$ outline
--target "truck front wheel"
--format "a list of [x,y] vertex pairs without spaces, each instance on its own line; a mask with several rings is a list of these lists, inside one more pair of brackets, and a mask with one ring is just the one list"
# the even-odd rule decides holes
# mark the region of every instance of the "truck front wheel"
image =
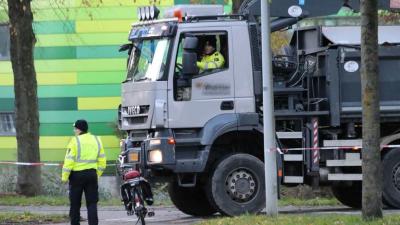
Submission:
[[246,154],[234,154],[236,155],[231,155],[219,162],[216,166],[210,178],[208,186],[208,196],[211,202],[213,203],[220,213],[231,216],[247,213],[259,213],[265,206],[265,190],[264,165],[262,161],[252,155]]
[[176,181],[172,181],[169,183],[168,192],[171,200],[176,207],[181,211],[186,214],[194,216],[208,216],[212,215],[217,212],[215,208],[211,206],[206,196],[204,189],[198,186],[192,187],[180,187]]
[[386,204],[395,208],[400,208],[400,149],[393,149],[384,156],[383,161],[383,200]]

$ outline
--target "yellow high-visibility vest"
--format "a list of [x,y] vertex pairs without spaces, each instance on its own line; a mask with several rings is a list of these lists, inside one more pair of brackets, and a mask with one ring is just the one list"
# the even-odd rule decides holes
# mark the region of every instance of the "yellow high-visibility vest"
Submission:
[[80,171],[88,169],[96,169],[98,177],[101,176],[106,167],[106,159],[104,149],[100,138],[96,136],[89,133],[86,133],[81,135],[73,137],[67,147],[68,149],[64,161],[62,172],[62,181],[66,182],[68,179],[71,171]]
[[202,58],[200,62],[197,62],[197,65],[200,70],[203,71],[207,70],[212,69],[222,68],[224,66],[225,62],[225,60],[223,56],[220,52],[217,51],[210,55],[206,55]]

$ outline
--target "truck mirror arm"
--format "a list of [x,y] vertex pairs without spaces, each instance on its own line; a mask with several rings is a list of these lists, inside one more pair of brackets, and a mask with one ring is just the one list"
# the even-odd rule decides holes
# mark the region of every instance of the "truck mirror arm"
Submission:
[[296,18],[293,17],[289,18],[278,18],[271,21],[271,32],[274,32],[291,26],[295,24],[299,21],[305,18],[306,17],[302,17]]

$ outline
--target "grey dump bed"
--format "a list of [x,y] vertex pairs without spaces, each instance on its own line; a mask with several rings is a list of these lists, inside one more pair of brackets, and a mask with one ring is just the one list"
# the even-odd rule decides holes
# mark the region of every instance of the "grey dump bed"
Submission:
[[[322,27],[322,34],[335,45],[340,45],[337,49],[338,56],[337,57],[338,83],[330,86],[329,92],[333,94],[338,90],[340,107],[334,107],[332,111],[332,116],[339,113],[341,118],[359,118],[361,115],[361,65],[360,37],[361,32],[360,27]],[[392,117],[393,120],[400,120],[400,44],[400,26],[380,26],[378,34],[379,40],[379,63],[380,101],[381,115],[384,117]]]
[[[327,27],[316,26],[316,27],[300,28],[298,36],[298,48],[304,55],[315,55],[317,59],[317,70],[312,76],[320,76],[322,81],[319,83],[325,91],[319,91],[320,97],[328,99],[320,108],[329,111],[331,125],[338,126],[345,120],[352,120],[361,118],[361,60],[360,43],[361,31],[359,26]],[[381,116],[385,119],[393,121],[400,121],[400,26],[379,26],[379,70],[380,92],[380,100]],[[294,44],[297,39],[295,34],[291,44]]]
[[[400,112],[400,46],[382,46],[379,51],[379,73],[380,99],[381,111],[387,113],[391,112],[396,113]],[[346,71],[346,62],[353,61],[359,64],[360,60],[360,51],[349,51],[345,49],[343,50],[344,58],[344,62],[338,62],[339,72],[339,78],[340,82],[339,86],[340,90],[340,95],[341,109],[342,114],[352,114],[361,110],[361,89],[360,68],[356,72]]]

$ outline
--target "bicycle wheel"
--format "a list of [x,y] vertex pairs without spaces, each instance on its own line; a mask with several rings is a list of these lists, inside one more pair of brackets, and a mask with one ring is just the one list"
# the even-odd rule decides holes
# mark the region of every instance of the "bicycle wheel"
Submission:
[[141,190],[136,187],[134,188],[133,189],[133,194],[134,198],[133,198],[135,214],[136,214],[138,218],[137,225],[140,222],[141,225],[145,225],[145,218],[147,211],[146,213],[146,208],[145,208],[142,194]]
[[145,225],[145,217],[142,212],[140,216],[141,225]]

